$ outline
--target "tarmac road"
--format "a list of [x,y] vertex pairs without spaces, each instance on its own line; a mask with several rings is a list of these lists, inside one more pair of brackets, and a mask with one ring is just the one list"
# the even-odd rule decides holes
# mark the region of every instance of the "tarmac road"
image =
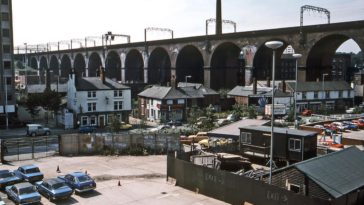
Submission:
[[[6,165],[1,165],[1,169],[17,169],[18,166],[28,164],[36,164],[44,174],[46,178],[50,178],[65,174],[70,172],[77,171],[87,172],[92,177],[96,179],[97,187],[95,191],[88,193],[77,195],[73,195],[69,200],[56,202],[56,204],[68,205],[75,204],[100,205],[100,204],[115,205],[154,205],[152,204],[165,205],[222,205],[226,203],[190,191],[174,185],[173,182],[166,182],[166,155],[157,155],[155,156],[141,156],[137,157],[133,156],[94,156],[72,157],[51,157],[34,160],[23,161],[19,161]],[[11,204],[2,191],[0,194],[7,204]],[[53,204],[43,197],[42,202],[43,205]],[[62,173],[57,173],[57,165]],[[121,186],[118,186],[119,180]]]

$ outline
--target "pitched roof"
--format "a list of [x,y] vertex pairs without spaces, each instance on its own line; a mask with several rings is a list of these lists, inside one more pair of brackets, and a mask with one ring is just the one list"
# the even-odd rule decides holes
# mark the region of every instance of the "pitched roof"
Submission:
[[216,91],[201,84],[195,83],[188,83],[180,82],[177,87],[183,91],[187,95],[191,97],[189,98],[202,98],[207,95],[219,95]]
[[159,99],[182,99],[190,97],[184,94],[180,91],[176,89],[171,87],[159,86],[153,86],[151,87],[146,89],[138,94],[138,96],[146,97],[150,98]]
[[105,83],[102,83],[101,79],[98,77],[85,77],[81,78],[77,78],[77,80],[76,87],[77,91],[81,91],[100,90],[106,90],[125,89],[131,89],[127,86],[123,85],[108,78],[105,78]]
[[306,175],[334,197],[337,198],[348,193],[357,189],[364,186],[364,153],[354,146],[349,148],[336,152],[319,157],[314,158],[298,163],[294,165],[295,167]]
[[271,95],[272,88],[270,87],[261,87],[257,86],[257,92],[255,95],[253,92],[253,86],[236,86],[230,91],[229,91],[227,95],[236,96],[242,96],[259,95]]
[[[352,90],[352,89],[348,83],[344,81],[332,81],[318,82],[315,81],[311,82],[298,82],[297,86],[297,90],[298,92],[317,91],[322,91],[324,85],[324,90],[329,91]],[[295,88],[295,82],[287,82],[287,86],[292,90],[296,89]]]

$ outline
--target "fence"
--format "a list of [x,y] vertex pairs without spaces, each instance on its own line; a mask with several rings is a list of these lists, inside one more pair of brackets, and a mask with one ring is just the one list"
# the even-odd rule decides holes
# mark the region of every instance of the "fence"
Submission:
[[163,154],[180,149],[179,139],[179,135],[175,134],[123,134],[101,133],[95,134],[64,134],[60,136],[60,155],[76,155],[99,154],[128,154],[133,155],[156,154]]
[[18,138],[14,138],[6,139],[1,141],[1,159],[7,161],[15,161],[42,158],[58,154],[59,150],[59,144],[57,135],[53,135],[49,136],[34,137]]
[[183,160],[179,159],[174,156],[167,156],[167,178],[169,177],[174,178],[176,185],[226,202],[232,204],[236,204],[238,205],[245,204],[266,205],[264,204],[275,205],[283,204],[290,205],[329,205],[330,202],[316,198],[311,198],[302,196],[278,187],[269,185],[262,181],[255,180],[247,177],[237,175],[229,172],[213,169],[203,166],[199,166]]

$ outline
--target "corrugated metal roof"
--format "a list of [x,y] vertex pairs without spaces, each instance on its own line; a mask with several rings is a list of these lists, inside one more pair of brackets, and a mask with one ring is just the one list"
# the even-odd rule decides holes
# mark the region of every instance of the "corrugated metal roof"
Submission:
[[337,198],[344,195],[348,193],[356,190],[364,186],[364,153],[354,146],[343,150],[319,157],[318,157],[298,163],[294,165],[295,167],[306,175],[334,197]]
[[[314,132],[302,130],[292,129],[286,128],[274,127],[274,133],[285,134],[300,136],[305,137],[317,135],[317,132]],[[250,126],[244,126],[240,127],[240,128],[248,130],[252,130],[266,132],[271,132],[271,127],[269,126],[260,126],[252,125]]]
[[236,136],[236,137],[240,136],[240,130],[239,128],[243,126],[260,125],[267,124],[265,123],[269,122],[268,120],[264,120],[248,119],[244,119],[239,121],[223,126],[208,132],[208,135],[213,137],[232,136]]
[[[352,89],[348,83],[344,81],[331,81],[319,82],[313,81],[315,82],[299,82],[297,85],[297,90],[298,92],[317,91],[322,91],[324,85],[324,90],[329,91],[352,90]],[[293,90],[295,89],[295,82],[288,82],[287,85],[288,86]]]

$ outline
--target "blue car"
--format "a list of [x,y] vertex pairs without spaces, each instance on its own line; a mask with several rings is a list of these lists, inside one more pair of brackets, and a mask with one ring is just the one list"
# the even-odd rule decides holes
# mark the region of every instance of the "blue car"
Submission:
[[5,189],[6,194],[9,199],[13,200],[15,204],[26,204],[37,203],[41,201],[41,196],[36,189],[37,188],[28,182],[23,182],[14,185],[8,186]]
[[72,195],[73,191],[64,181],[58,178],[51,178],[53,179],[49,179],[39,182],[37,182],[36,185],[38,192],[45,197],[50,201],[61,199],[68,199]]
[[20,182],[23,181],[23,180],[14,174],[14,172],[7,170],[0,170],[0,189],[4,190],[6,186],[12,185]]
[[349,121],[343,121],[343,124],[348,128],[346,129],[354,130],[358,130],[358,126],[354,123]]
[[42,173],[40,172],[39,168],[35,165],[25,165],[20,167],[16,170],[14,172],[18,177],[26,181],[31,182],[41,181],[44,177]]
[[79,133],[92,133],[96,131],[96,127],[94,126],[81,126],[79,129]]
[[65,181],[65,183],[75,190],[76,193],[80,193],[90,191],[95,189],[96,187],[96,182],[88,175],[82,172],[74,172],[63,176],[59,176],[57,177]]

